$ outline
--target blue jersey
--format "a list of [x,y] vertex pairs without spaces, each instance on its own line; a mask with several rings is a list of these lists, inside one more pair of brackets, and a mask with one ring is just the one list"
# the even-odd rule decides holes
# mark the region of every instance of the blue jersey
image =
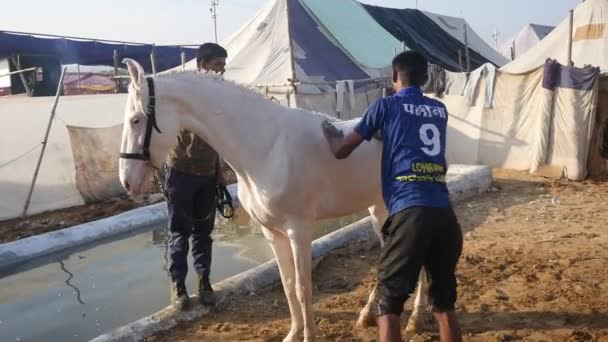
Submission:
[[445,157],[447,122],[448,114],[445,106],[441,102],[424,96],[420,88],[410,87],[399,91],[395,96],[378,99],[368,110],[354,130],[367,140],[371,139],[377,130],[381,130],[383,138],[382,175],[382,187],[384,200],[391,215],[412,207],[423,207],[446,208],[450,207],[449,195],[445,178],[447,167]]

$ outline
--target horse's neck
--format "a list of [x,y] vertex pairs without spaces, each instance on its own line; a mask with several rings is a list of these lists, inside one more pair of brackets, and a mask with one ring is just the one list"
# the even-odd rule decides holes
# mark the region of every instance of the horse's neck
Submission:
[[194,132],[216,150],[222,157],[237,173],[250,175],[262,167],[286,119],[284,113],[287,109],[274,104],[260,96],[229,82],[199,76],[185,77],[183,82],[172,82],[172,92],[179,102],[184,102],[186,110],[180,111],[182,128]]

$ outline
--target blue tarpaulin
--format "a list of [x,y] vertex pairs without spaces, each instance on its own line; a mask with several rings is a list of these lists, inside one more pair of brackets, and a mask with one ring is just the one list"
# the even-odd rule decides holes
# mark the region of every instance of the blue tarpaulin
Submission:
[[[451,71],[460,71],[458,51],[462,52],[463,61],[465,56],[465,46],[460,41],[448,34],[440,27],[421,11],[413,9],[397,9],[368,5],[363,4],[365,8],[376,21],[395,37],[401,41],[405,42],[408,48],[415,50],[423,54],[432,63]],[[473,70],[490,61],[469,47],[469,49],[471,64]]]
[[308,13],[299,0],[288,0],[289,11],[290,15],[290,25],[289,30],[291,31],[292,39],[302,51],[305,58],[296,58],[296,62],[303,70],[309,78],[318,77],[322,77],[326,81],[331,81],[347,79],[364,79],[369,77],[356,63],[339,48],[327,39],[326,35],[319,29],[319,25],[315,21]]
[[7,32],[0,32],[0,58],[5,58],[15,54],[48,55],[58,56],[62,64],[98,65],[114,66],[113,52],[117,50],[119,63],[125,58],[131,58],[138,61],[148,73],[152,71],[150,55],[153,49],[155,49],[157,71],[166,70],[181,64],[181,53],[183,50],[188,61],[196,56],[196,49],[177,46],[156,46],[149,44],[136,44],[104,42],[94,40],[80,39],[54,38]]

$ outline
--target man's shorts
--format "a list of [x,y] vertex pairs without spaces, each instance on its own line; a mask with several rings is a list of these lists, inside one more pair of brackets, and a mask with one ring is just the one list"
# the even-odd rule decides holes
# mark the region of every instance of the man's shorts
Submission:
[[429,279],[429,294],[435,310],[441,312],[453,310],[457,297],[455,271],[458,260],[461,254],[463,241],[461,229],[454,212],[452,208],[414,207],[398,213],[388,218],[382,229],[385,242],[381,255],[378,268],[378,286],[375,300],[376,306],[376,315],[380,316],[388,314],[401,315],[404,304],[416,287],[421,269],[424,265]]

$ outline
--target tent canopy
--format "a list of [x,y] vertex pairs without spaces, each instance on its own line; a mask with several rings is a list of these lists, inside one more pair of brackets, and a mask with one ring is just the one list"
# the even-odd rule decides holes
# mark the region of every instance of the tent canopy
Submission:
[[553,31],[555,27],[535,24],[527,24],[518,32],[516,36],[503,45],[500,49],[501,54],[510,60],[512,60],[512,54],[517,58],[532,48]]
[[[363,5],[369,14],[397,39],[404,42],[408,48],[421,52],[432,63],[441,66],[445,69],[453,71],[460,70],[459,57],[460,50],[463,60],[465,55],[465,46],[462,42],[446,32],[429,17],[419,10],[413,9],[395,9],[369,5]],[[472,48],[470,50],[471,68],[475,69],[490,61]]]
[[[574,12],[572,60],[575,66],[580,67],[589,65],[600,68],[602,72],[608,71],[608,0],[588,0],[578,5]],[[533,48],[502,68],[503,71],[518,73],[530,71],[544,64],[548,58],[554,59],[563,65],[567,65],[569,25],[569,20],[567,16],[554,30]]]
[[[302,83],[298,88],[299,93],[314,94],[326,91],[327,87],[320,84],[344,80],[359,80],[390,76],[390,63],[395,53],[407,49],[415,49],[427,56],[432,62],[448,70],[459,71],[458,50],[465,51],[464,33],[467,28],[472,69],[488,62],[500,66],[508,61],[488,45],[461,19],[412,10],[393,9],[364,5],[354,0],[268,0],[264,7],[238,32],[228,40],[225,46],[229,54],[226,77],[240,83],[262,85],[287,85],[289,79],[296,79]],[[187,68],[196,69],[195,61],[190,61]],[[405,19],[415,21],[403,25]]]
[[49,55],[57,56],[63,64],[99,65],[114,66],[113,53],[116,49],[120,61],[127,57],[137,60],[148,73],[152,71],[150,56],[151,52],[155,49],[157,67],[158,71],[166,70],[180,64],[182,50],[188,60],[196,56],[196,49],[176,46],[157,46],[146,44],[117,43],[87,39],[73,39],[16,33],[12,32],[0,31],[0,59],[16,54]]

